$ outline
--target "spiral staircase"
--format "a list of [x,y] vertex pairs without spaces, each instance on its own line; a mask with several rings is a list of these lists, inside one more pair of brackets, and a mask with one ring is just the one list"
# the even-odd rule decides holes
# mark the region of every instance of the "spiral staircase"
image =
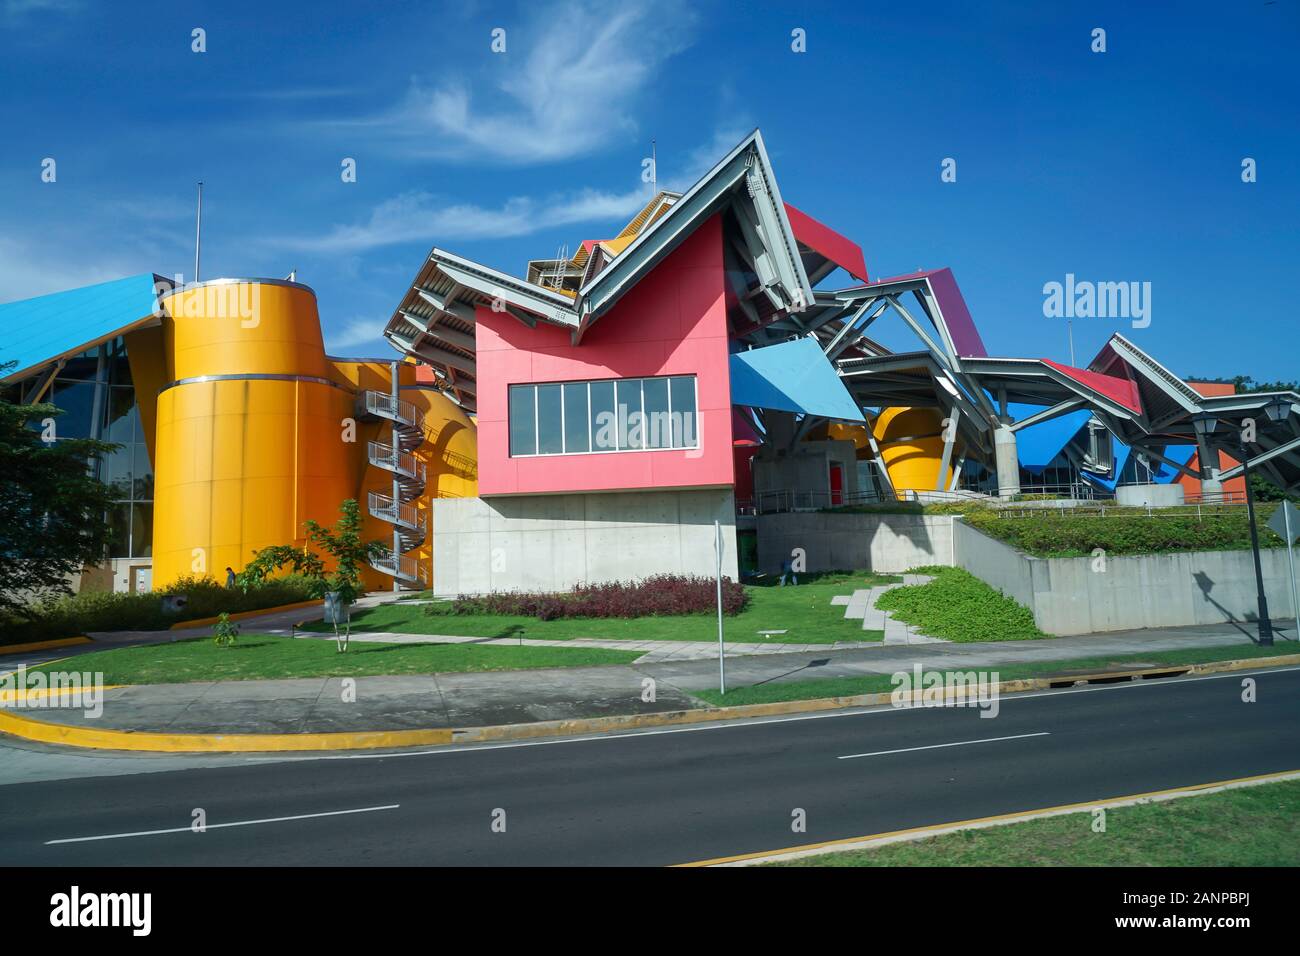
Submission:
[[392,493],[368,492],[368,513],[394,527],[392,544],[370,559],[371,567],[392,577],[399,585],[416,588],[428,587],[427,569],[405,554],[423,544],[427,536],[427,516],[414,504],[424,491],[426,480],[426,466],[412,453],[424,442],[424,422],[422,412],[412,404],[387,393],[368,390],[357,398],[357,418],[369,420],[385,420],[391,424],[390,442],[369,441],[367,453],[369,464],[392,475]]

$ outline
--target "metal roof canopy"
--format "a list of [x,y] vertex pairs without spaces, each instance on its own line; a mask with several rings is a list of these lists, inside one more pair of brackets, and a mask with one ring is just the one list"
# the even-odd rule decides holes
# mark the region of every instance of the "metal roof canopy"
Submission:
[[159,292],[172,288],[171,281],[151,273],[137,275],[0,305],[0,364],[13,361],[17,366],[0,377],[0,384],[20,380],[48,365],[73,356],[135,329],[159,324]]
[[733,404],[787,411],[837,420],[865,422],[862,411],[816,343],[807,337],[774,345],[732,353],[730,357],[731,400]]
[[775,311],[786,312],[811,304],[814,295],[801,257],[807,253],[795,237],[759,132],[755,130],[637,236],[623,251],[572,296],[544,288],[434,247],[383,333],[395,348],[433,366],[457,400],[472,407],[475,375],[473,337],[475,306],[493,306],[532,326],[539,321],[569,329],[576,344],[588,327],[611,309],[625,293],[713,215],[723,210],[735,216],[748,254],[761,282],[761,290]]

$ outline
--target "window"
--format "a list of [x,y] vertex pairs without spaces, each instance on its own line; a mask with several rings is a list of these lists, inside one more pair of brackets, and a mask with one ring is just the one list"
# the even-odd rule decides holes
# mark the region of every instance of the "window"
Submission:
[[525,388],[511,387],[509,395],[509,420],[510,452],[512,456],[536,454],[537,443],[536,428],[536,389],[531,387]]
[[677,376],[509,386],[509,421],[510,453],[512,457],[625,451],[698,448],[698,432],[695,376]]

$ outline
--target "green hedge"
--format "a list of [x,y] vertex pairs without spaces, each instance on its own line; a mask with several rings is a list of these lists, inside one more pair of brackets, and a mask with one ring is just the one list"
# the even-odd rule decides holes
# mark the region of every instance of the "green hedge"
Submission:
[[[92,592],[58,598],[33,607],[30,617],[0,615],[0,645],[63,638],[95,631],[163,630],[183,621],[215,616],[222,612],[237,613],[304,601],[311,598],[310,585],[305,578],[290,576],[271,580],[247,590],[226,588],[211,578],[190,577],[179,580],[164,592],[139,594]],[[164,594],[184,594],[189,603],[181,613],[166,614],[162,607]]]
[[[1198,515],[1194,509],[1167,509],[1150,515],[1143,509],[1112,508],[1105,514],[1071,514],[1069,509],[1045,509],[1041,512],[1012,516],[1001,516],[991,511],[968,512],[964,519],[969,525],[1022,551],[1039,557],[1069,557],[1090,555],[1099,548],[1112,555],[1248,549],[1251,545],[1245,507],[1225,507]],[[1264,526],[1276,505],[1261,505],[1256,509],[1261,547],[1283,546],[1281,539]]]
[[1036,639],[1048,636],[1038,629],[1029,610],[963,569],[939,566],[915,568],[910,573],[933,575],[934,580],[926,584],[893,588],[877,598],[876,607],[890,612],[892,616],[920,629],[923,634],[956,642],[975,642]]

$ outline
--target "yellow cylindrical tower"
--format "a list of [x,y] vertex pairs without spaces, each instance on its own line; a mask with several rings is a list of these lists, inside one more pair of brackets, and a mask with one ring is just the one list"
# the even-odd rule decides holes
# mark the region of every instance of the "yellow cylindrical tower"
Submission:
[[187,287],[161,299],[168,382],[158,395],[155,475],[154,582],[160,588],[187,574],[207,574],[221,578],[227,565],[238,572],[258,549],[272,545],[304,542],[303,524],[308,518],[332,526],[342,500],[358,495],[358,439],[346,431],[354,412],[354,391],[334,379],[324,351],[314,291],[297,283],[255,279],[223,280]]
[[[889,407],[882,410],[871,423],[872,433],[877,442],[891,482],[895,490],[933,491],[937,487],[944,446],[943,430],[943,417],[937,409],[926,407]],[[952,463],[944,473],[942,487],[946,488],[952,474]]]

